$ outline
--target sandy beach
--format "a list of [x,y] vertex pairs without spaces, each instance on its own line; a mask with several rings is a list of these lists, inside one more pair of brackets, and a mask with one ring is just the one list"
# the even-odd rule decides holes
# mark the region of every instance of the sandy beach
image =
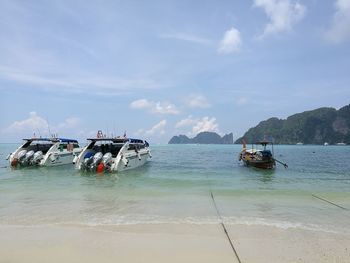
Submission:
[[[0,262],[120,262],[239,262],[232,249],[220,225],[170,224],[148,224],[146,225],[103,226],[90,227],[69,225],[43,226],[0,226]],[[227,229],[241,262],[349,262],[350,254],[350,236],[339,233],[293,229],[281,229],[270,226],[260,226],[228,225]]]

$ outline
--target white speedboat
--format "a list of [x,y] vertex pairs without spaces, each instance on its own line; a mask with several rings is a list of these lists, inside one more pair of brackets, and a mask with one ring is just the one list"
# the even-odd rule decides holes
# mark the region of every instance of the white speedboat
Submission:
[[148,142],[139,139],[119,138],[96,138],[92,139],[88,139],[89,143],[78,156],[74,159],[75,167],[78,169],[83,171],[102,172],[106,171],[115,172],[123,171],[141,166],[145,164],[151,156]]
[[341,143],[338,143],[335,145],[339,146],[343,146],[347,145],[343,142],[339,142]]
[[77,140],[60,138],[33,138],[29,139],[24,139],[24,144],[19,147],[12,153],[8,155],[9,164],[13,167],[40,166],[54,166],[58,165],[71,164],[75,156],[79,155],[82,150],[79,145]]

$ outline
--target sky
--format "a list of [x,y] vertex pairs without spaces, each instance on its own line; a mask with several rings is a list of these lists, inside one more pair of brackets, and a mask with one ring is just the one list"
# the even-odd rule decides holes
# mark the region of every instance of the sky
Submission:
[[48,1],[12,0],[0,0],[0,142],[19,142],[21,138],[57,134],[61,137],[77,138],[82,141],[101,130],[108,135],[121,135],[126,131],[128,137],[136,137],[148,140],[152,143],[166,143],[173,135],[184,134],[192,137],[202,131],[214,131],[222,135],[232,132],[235,138],[242,136],[247,129],[270,117],[284,118],[296,113],[321,107],[339,108],[350,103],[350,0],[193,0],[107,1],[52,0]]

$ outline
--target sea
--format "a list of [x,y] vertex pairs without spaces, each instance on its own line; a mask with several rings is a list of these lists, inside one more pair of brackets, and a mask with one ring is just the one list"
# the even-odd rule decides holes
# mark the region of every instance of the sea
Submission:
[[0,144],[0,225],[5,226],[80,225],[84,226],[154,224],[217,224],[222,221],[228,225],[255,225],[272,226],[284,229],[292,228],[339,233],[350,233],[350,146],[278,145],[274,146],[275,158],[288,164],[288,168],[278,164],[275,170],[261,170],[244,166],[237,160],[242,145],[151,145],[152,157],[148,163],[142,167],[119,173],[107,173],[100,175],[78,171],[71,165],[47,168],[33,168],[11,169],[5,159],[8,154],[17,148],[18,144]]

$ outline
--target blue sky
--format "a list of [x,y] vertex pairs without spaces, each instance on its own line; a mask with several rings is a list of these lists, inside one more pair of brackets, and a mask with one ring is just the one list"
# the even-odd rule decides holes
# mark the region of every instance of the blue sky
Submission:
[[52,133],[65,137],[75,137],[83,141],[86,137],[94,136],[99,128],[106,133],[121,134],[126,130],[128,136],[145,138],[154,143],[165,143],[174,135],[182,133],[191,136],[201,131],[215,131],[221,134],[233,132],[235,139],[260,121],[273,116],[283,118],[295,113],[325,106],[338,108],[350,103],[350,0],[308,0],[174,1],[29,1],[1,0],[0,5],[0,137],[2,142],[18,141],[23,137],[48,134],[48,122]]

